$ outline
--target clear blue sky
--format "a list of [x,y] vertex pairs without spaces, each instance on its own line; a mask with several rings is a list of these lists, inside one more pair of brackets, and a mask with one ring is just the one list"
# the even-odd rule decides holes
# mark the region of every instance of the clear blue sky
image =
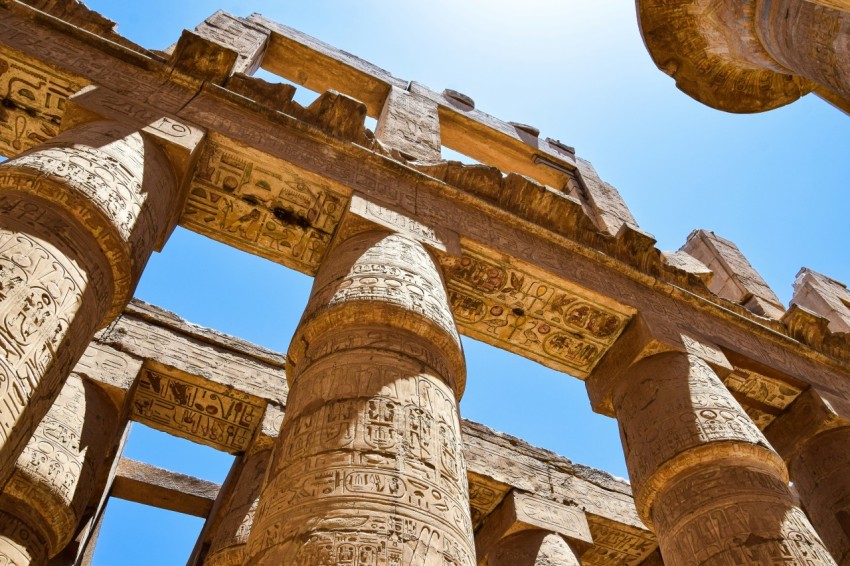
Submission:
[[[118,22],[120,33],[149,48],[164,48],[219,7],[241,16],[257,11],[381,66],[401,78],[422,82],[434,89],[453,88],[474,97],[477,108],[501,118],[536,125],[545,135],[575,146],[579,155],[593,162],[602,177],[618,188],[643,229],[655,235],[661,249],[678,249],[693,228],[708,228],[736,242],[784,302],[788,302],[795,273],[803,265],[850,283],[846,246],[850,238],[850,118],[813,96],[763,115],[727,115],[700,105],[678,91],[671,80],[653,66],[640,38],[631,2],[564,0],[514,2],[509,0],[405,2],[374,1],[248,2],[189,0],[184,2],[91,0],[86,4]],[[309,293],[309,278],[179,229],[162,253],[152,259],[136,295],[191,320],[284,352]],[[467,339],[469,382],[461,414],[583,463],[626,477],[626,472],[615,422],[591,413],[582,382]],[[115,501],[110,506],[96,558],[96,565],[184,564],[202,522]],[[230,460],[207,450],[194,450],[136,426],[132,435],[129,456],[217,481],[223,480]]]

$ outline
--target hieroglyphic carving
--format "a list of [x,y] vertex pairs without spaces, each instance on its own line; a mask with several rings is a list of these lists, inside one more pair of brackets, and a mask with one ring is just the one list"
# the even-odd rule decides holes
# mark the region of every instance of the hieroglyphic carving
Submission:
[[652,535],[647,531],[617,523],[601,517],[588,514],[587,518],[593,540],[593,545],[582,557],[582,564],[589,566],[596,565],[612,565],[635,566],[641,564],[645,557],[657,547],[657,543]]
[[543,280],[519,269],[515,264],[497,263],[480,252],[467,249],[461,258],[450,258],[446,260],[451,305],[459,327],[469,336],[519,353],[553,368],[568,372],[578,377],[585,377],[621,332],[628,317],[597,304],[575,292]]
[[0,509],[0,559],[0,566],[27,566],[31,564],[42,564],[47,562],[47,545],[41,533],[16,517],[13,509]]
[[431,256],[420,243],[398,234],[368,232],[351,237],[336,248],[319,273],[304,316],[289,351],[287,376],[291,387],[284,423],[257,512],[247,554],[249,562],[378,566],[401,564],[435,564],[471,566],[474,560],[468,491],[457,402],[465,369],[441,276]]
[[245,451],[262,419],[265,403],[247,394],[212,383],[201,381],[175,371],[167,374],[147,366],[142,369],[132,404],[132,419],[184,438],[230,452]]
[[199,162],[181,222],[186,227],[249,252],[258,254],[303,272],[313,274],[326,250],[332,234],[342,215],[347,197],[321,179],[303,171],[297,172],[283,163],[236,146],[214,136],[207,144]]
[[802,387],[785,380],[763,374],[750,368],[737,367],[722,380],[726,386],[736,397],[741,403],[746,413],[762,431],[769,425],[804,391]]
[[[16,469],[0,496],[0,508],[14,511],[16,516],[47,537],[44,549],[31,549],[32,541],[22,541],[30,552],[46,551],[51,556],[61,550],[74,534],[78,523],[93,494],[98,473],[112,444],[117,420],[117,408],[96,386],[73,373],[66,382],[53,406],[38,426],[16,464]],[[0,539],[15,536],[0,530]]]
[[471,514],[473,527],[477,528],[482,519],[495,509],[506,493],[510,490],[510,486],[492,480],[469,471],[468,478]]
[[0,165],[0,185],[32,194],[58,205],[79,221],[100,244],[97,250],[82,250],[85,255],[103,254],[111,267],[114,287],[111,316],[116,316],[129,300],[132,290],[168,219],[176,196],[175,178],[165,154],[143,138],[139,132],[128,132],[126,127],[117,122],[96,121],[67,130],[46,144]]
[[0,110],[0,155],[12,157],[54,137],[59,133],[59,124],[65,112],[68,97],[84,86],[79,79],[39,64],[13,52],[7,51],[0,55],[0,96],[2,103]]
[[[761,564],[805,563],[804,558],[811,555],[817,564],[834,564],[814,530],[798,507],[788,489],[787,471],[780,458],[705,361],[691,354],[668,353],[649,357],[637,363],[615,388],[614,399],[638,511],[645,522],[655,528],[666,563],[676,565],[710,561],[720,564],[756,563]],[[747,537],[754,542],[744,545],[739,542]]]
[[6,441],[29,400],[53,362],[55,353],[71,325],[71,321],[81,306],[87,275],[75,265],[66,261],[61,252],[45,241],[14,231],[0,229],[0,308],[2,312],[2,325],[0,329],[0,371],[3,377],[0,387],[0,441]]
[[[265,548],[288,544],[297,534],[283,529],[282,524],[295,525],[307,523],[318,505],[324,509],[305,546],[297,550],[295,564],[348,564],[349,555],[367,554],[373,562],[350,562],[380,566],[412,563],[416,556],[442,557],[446,564],[466,565],[471,551],[471,535],[460,431],[456,418],[456,403],[450,390],[431,376],[403,377],[416,367],[393,356],[374,353],[368,362],[337,365],[317,361],[311,371],[323,373],[315,389],[338,388],[344,394],[308,411],[290,405],[289,412],[297,416],[285,422],[267,489],[275,499],[261,499],[259,529],[265,533],[260,540]],[[347,397],[356,386],[380,386],[379,394],[367,399]],[[337,502],[353,497],[358,500],[357,510],[347,510]],[[333,532],[342,525],[356,526],[357,535]]]

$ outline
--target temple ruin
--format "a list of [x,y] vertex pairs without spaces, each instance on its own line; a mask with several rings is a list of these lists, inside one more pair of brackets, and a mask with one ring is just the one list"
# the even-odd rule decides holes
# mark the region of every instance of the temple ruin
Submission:
[[[850,292],[845,285],[806,268],[799,273],[791,306],[784,306],[732,241],[698,229],[677,252],[662,252],[637,224],[619,194],[572,147],[476,109],[474,99],[455,91],[435,92],[258,14],[245,18],[218,11],[166,51],[150,51],[117,34],[112,23],[73,0],[1,0],[0,5],[0,153],[10,158],[0,165],[0,482],[0,564],[90,564],[107,499],[121,498],[205,518],[190,565],[273,564],[347,566],[850,564]],[[202,327],[131,297],[148,259],[177,225],[315,278],[310,299],[286,356]],[[475,338],[584,381],[594,410],[619,421],[630,484],[460,417],[458,410],[467,372],[459,335]],[[134,421],[238,456],[222,486],[122,457],[129,424]],[[786,99],[812,88],[841,107],[847,82],[813,86],[821,62],[802,79],[783,82]],[[294,86],[253,77],[259,68],[323,94],[306,108],[293,100]],[[846,20],[845,2],[798,0]],[[474,158],[478,165],[441,160],[442,145]],[[647,45],[671,40],[655,29]],[[769,79],[744,80],[769,90]],[[374,132],[364,127],[367,116],[378,120]],[[668,3],[638,1],[642,10]]]

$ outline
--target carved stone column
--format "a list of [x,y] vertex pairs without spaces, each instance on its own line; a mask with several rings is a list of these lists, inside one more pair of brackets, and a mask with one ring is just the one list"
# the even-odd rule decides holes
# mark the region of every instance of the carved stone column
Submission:
[[0,486],[9,476],[19,453],[58,393],[61,384],[83,352],[96,330],[116,316],[129,300],[145,264],[172,219],[180,197],[175,172],[164,150],[141,132],[116,121],[98,120],[73,127],[50,141],[0,165]]
[[790,103],[812,90],[846,112],[850,112],[850,6],[845,2],[833,0],[636,0],[640,28],[646,45],[656,65],[676,80],[677,86],[693,98],[712,107],[732,112],[760,112]]
[[365,232],[349,238],[333,249],[318,272],[309,303],[287,355],[287,376],[290,386],[287,410],[249,540],[247,564],[315,564],[352,565],[431,564],[472,566],[474,556],[467,483],[457,407],[465,379],[465,362],[441,275],[433,258],[420,243],[399,234]]
[[613,402],[619,423],[636,504],[642,519],[656,532],[664,562],[670,566],[700,564],[835,564],[802,511],[794,504],[784,463],[706,362],[692,354],[669,352],[646,358],[634,364],[614,385]]
[[[269,404],[266,408],[262,424],[249,450],[234,465],[225,483],[201,533],[196,549],[189,561],[190,566],[202,564],[206,566],[242,566],[245,561],[245,551],[253,524],[267,469],[271,460],[274,444],[278,437],[283,414],[279,407]],[[281,397],[285,397],[286,393],[282,390]],[[284,382],[279,385],[284,389]]]
[[825,543],[840,565],[850,565],[850,422],[841,415],[849,408],[845,399],[836,399],[834,404],[827,396],[810,389],[796,400],[789,410],[766,429],[766,434],[788,465],[791,478],[798,493],[803,507]]
[[244,562],[245,549],[252,527],[266,470],[272,454],[272,448],[269,446],[245,455],[238,475],[218,512],[221,516],[220,522],[213,534],[207,556],[203,561],[204,566],[241,566]]
[[88,504],[100,495],[94,492],[98,485],[98,476],[112,446],[117,432],[118,409],[99,388],[76,374],[70,374],[56,401],[38,427],[15,465],[15,470],[0,496],[0,564],[43,564],[66,546],[73,536]]

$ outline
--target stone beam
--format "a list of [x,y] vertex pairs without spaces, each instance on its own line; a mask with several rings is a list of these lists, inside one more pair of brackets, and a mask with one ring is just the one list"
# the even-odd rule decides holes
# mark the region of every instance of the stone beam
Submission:
[[207,516],[217,496],[221,486],[215,483],[167,470],[123,457],[119,463],[116,476],[112,485],[111,496],[129,501],[202,518]]

